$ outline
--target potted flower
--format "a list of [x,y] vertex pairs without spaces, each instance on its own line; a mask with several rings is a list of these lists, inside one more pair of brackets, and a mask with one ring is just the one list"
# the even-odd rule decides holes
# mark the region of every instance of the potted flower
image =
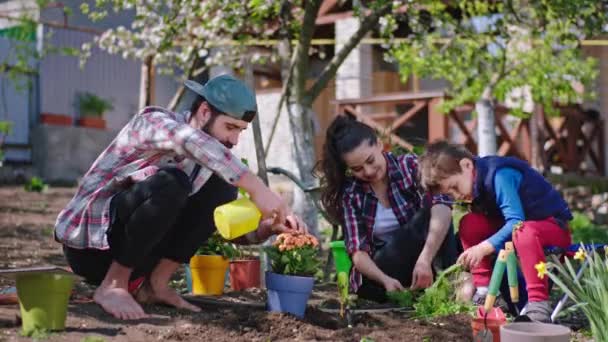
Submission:
[[222,295],[225,282],[225,275],[229,265],[229,258],[233,257],[235,250],[234,246],[221,238],[216,231],[208,240],[206,244],[200,247],[190,261],[190,272],[192,280],[192,293],[195,295]]
[[267,299],[268,311],[291,313],[299,317],[303,317],[308,299],[312,291],[314,280],[314,274],[318,271],[319,263],[317,256],[318,252],[318,241],[314,236],[306,234],[294,234],[284,233],[279,235],[274,243],[265,249],[273,271],[267,271],[265,275],[266,285],[268,292]]
[[229,265],[231,289],[237,291],[260,286],[260,259],[244,246],[236,247],[236,252]]
[[79,126],[92,128],[105,129],[106,123],[103,117],[104,113],[113,109],[112,103],[108,100],[99,97],[91,93],[86,92],[77,94],[76,101],[80,116],[78,123]]

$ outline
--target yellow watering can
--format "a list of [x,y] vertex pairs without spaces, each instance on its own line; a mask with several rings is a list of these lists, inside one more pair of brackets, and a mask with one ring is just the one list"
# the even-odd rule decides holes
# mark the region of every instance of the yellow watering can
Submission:
[[247,198],[241,198],[217,207],[214,211],[214,220],[217,228],[221,236],[229,240],[239,237],[257,229],[262,215],[259,210],[252,201]]

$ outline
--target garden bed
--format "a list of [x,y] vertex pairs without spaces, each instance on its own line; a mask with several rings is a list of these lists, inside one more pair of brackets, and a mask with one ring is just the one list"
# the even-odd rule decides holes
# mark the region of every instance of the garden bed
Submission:
[[[375,341],[471,341],[470,318],[465,315],[451,316],[428,321],[411,319],[408,311],[385,310],[381,307],[370,304],[359,309],[365,309],[354,316],[353,328],[349,328],[341,317],[331,309],[337,308],[335,301],[338,295],[334,284],[321,284],[316,286],[304,319],[298,319],[290,315],[265,312],[263,306],[265,291],[255,289],[239,292],[227,292],[222,297],[198,298],[186,297],[204,309],[199,313],[191,313],[160,306],[144,306],[145,311],[153,315],[149,319],[132,322],[125,322],[114,319],[90,300],[93,289],[86,284],[78,283],[70,302],[65,331],[44,336],[48,341],[98,341],[201,341],[293,341],[297,340],[360,341],[365,337]],[[21,187],[0,187],[0,264],[2,268],[10,268],[35,265],[65,265],[60,245],[53,241],[52,228],[59,210],[68,202],[74,192],[74,188],[51,188],[44,194],[24,192]],[[30,341],[31,339],[20,336],[19,307],[14,305],[0,305],[0,341]],[[10,279],[0,278],[0,290],[13,286],[14,282]],[[175,284],[180,284],[178,275]]]

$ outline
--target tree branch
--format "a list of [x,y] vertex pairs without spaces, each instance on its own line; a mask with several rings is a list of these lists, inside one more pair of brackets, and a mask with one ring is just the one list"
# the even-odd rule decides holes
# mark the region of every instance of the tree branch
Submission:
[[324,68],[317,80],[308,92],[307,97],[311,103],[316,99],[329,82],[335,75],[339,67],[350,53],[360,42],[369,31],[376,25],[381,17],[386,14],[389,13],[392,7],[390,3],[378,9],[373,12],[363,20],[359,28],[348,41]]
[[267,157],[269,152],[270,146],[273,140],[278,124],[280,118],[281,110],[285,102],[289,102],[290,90],[290,86],[292,82],[292,77],[296,59],[294,54],[294,58],[292,58],[286,80],[283,83],[281,95],[277,109],[277,112],[274,119],[272,128],[265,146],[264,156]]
[[309,51],[315,28],[316,27],[315,23],[322,0],[310,0],[305,2],[305,10],[298,43],[295,50],[296,62],[294,70],[295,94],[294,94],[298,100],[303,99],[305,94],[305,85],[308,68]]

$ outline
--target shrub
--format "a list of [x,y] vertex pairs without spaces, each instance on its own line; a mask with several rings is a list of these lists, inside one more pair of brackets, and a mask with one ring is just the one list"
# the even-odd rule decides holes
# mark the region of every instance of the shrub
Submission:
[[105,112],[113,109],[112,103],[108,100],[99,97],[91,93],[86,92],[77,94],[77,98],[76,100],[80,115],[83,117],[102,117]]

